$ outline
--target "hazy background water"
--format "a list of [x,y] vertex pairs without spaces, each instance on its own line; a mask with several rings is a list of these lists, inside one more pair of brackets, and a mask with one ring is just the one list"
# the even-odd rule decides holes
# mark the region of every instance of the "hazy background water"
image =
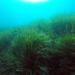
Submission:
[[65,12],[69,12],[67,13],[74,12],[75,12],[75,0],[51,0],[46,2],[34,3],[27,2],[23,2],[20,0],[0,0],[0,27],[4,26],[2,27],[9,26],[15,26],[19,25],[17,26],[27,24],[31,22],[32,21],[34,21],[41,18],[45,18],[45,19],[50,17],[58,13]]

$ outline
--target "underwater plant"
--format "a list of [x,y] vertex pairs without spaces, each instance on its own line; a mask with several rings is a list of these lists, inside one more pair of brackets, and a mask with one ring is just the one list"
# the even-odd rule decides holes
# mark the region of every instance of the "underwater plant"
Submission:
[[28,29],[31,29],[29,30],[35,29],[39,32],[46,33],[44,34],[49,35],[50,39],[52,38],[56,38],[56,35],[53,31],[51,27],[50,28],[51,23],[50,19],[39,19],[36,21],[32,22],[28,25]]
[[46,59],[50,58],[49,57],[47,53],[47,49],[45,49],[47,46],[45,42],[46,41],[48,40],[49,36],[46,35],[42,33],[38,33],[34,30],[30,31],[32,30],[27,31],[29,30],[26,31],[21,34],[18,34],[12,42],[11,46],[10,47],[7,52],[7,53],[4,54],[4,61],[6,62],[5,65],[6,66],[9,68],[3,69],[4,70],[0,73],[5,73],[9,74],[12,73],[14,75],[49,75],[48,70],[48,65],[46,61]]
[[30,23],[29,25],[25,27],[26,26],[16,27],[12,28],[10,32],[9,31],[4,31],[0,32],[0,75],[75,75],[75,18],[74,14],[59,14],[55,16],[54,17],[47,20],[43,20],[43,19]]
[[8,30],[6,31],[4,31],[0,33],[0,52],[1,52],[7,48],[10,44],[12,39],[13,39],[13,35],[14,33],[12,31]]
[[[59,35],[62,35],[67,33],[68,31],[70,34],[73,28],[75,29],[75,23],[74,19],[75,21],[75,16],[73,16],[74,14],[61,13],[61,14],[56,15],[50,19],[51,21],[50,26],[55,33]],[[73,26],[72,27],[72,25],[73,25]]]
[[[61,59],[60,56],[58,58],[60,58],[59,60],[59,65],[58,66],[59,68],[55,72],[57,75],[60,75],[61,74],[61,75],[71,75],[75,73],[75,60],[74,59],[75,59],[75,37],[74,34],[70,34],[69,33],[56,39],[56,44],[55,45],[57,46],[55,47],[57,49],[56,51],[58,51],[60,54],[61,55]],[[57,56],[56,56],[57,57]],[[55,58],[54,58],[55,59]],[[58,60],[58,59],[57,60]]]
[[[16,27],[12,28],[9,28],[5,30],[2,30],[0,33],[0,71],[1,73],[1,69],[4,67],[6,70],[6,66],[5,68],[4,63],[6,63],[6,61],[2,60],[5,58],[3,58],[5,53],[6,53],[9,48],[11,44],[11,42],[15,37],[16,35],[17,37],[18,28],[14,28]],[[3,75],[2,73],[1,75]]]

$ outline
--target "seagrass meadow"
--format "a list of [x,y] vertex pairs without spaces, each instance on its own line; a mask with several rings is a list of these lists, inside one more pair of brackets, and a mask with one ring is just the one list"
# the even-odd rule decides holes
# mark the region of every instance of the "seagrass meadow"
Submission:
[[62,14],[58,14],[48,19],[39,19],[35,21],[30,23],[26,26],[23,25],[23,26],[8,28],[4,29],[0,29],[0,75],[75,75],[75,13],[60,13]]

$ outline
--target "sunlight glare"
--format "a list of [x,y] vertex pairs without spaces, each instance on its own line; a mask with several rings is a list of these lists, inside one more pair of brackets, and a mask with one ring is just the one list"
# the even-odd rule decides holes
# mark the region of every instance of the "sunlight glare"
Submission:
[[27,2],[45,2],[49,0],[22,0],[20,1]]

